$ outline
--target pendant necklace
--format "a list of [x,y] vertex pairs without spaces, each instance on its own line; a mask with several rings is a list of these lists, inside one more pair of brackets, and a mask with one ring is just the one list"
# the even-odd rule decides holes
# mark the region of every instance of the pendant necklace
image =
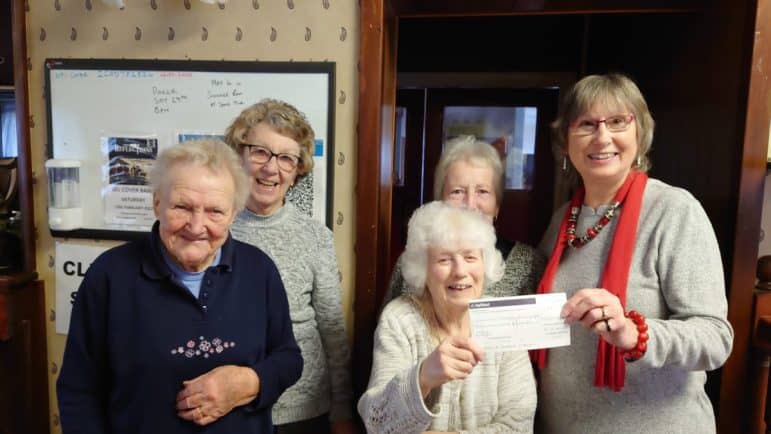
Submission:
[[577,222],[581,207],[579,206],[572,206],[566,230],[566,240],[568,245],[575,249],[582,247],[597,236],[612,219],[620,205],[620,201],[615,201],[605,212],[594,225],[587,229],[586,234],[577,238],[576,231]]

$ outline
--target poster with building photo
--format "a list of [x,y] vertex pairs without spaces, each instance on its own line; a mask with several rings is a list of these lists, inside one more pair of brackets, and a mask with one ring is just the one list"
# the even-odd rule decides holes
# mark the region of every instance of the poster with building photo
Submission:
[[152,193],[148,177],[150,170],[158,155],[158,139],[154,136],[137,137],[133,136],[102,136],[102,148],[107,161],[104,172],[107,180],[107,184],[103,191],[104,214],[105,224],[109,227],[129,227],[135,230],[149,230],[155,220],[152,203]]

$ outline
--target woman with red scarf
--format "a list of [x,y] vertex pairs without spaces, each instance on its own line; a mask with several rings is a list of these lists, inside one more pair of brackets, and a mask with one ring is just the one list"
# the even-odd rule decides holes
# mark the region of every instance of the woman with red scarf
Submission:
[[720,368],[730,353],[734,333],[726,318],[727,309],[722,264],[714,231],[701,205],[689,192],[647,177],[654,124],[643,96],[635,84],[624,75],[591,75],[580,80],[566,96],[553,127],[556,151],[564,169],[574,176],[578,187],[570,202],[556,212],[539,248],[551,256],[537,292],[566,292],[568,299],[561,314],[571,326],[571,346],[531,352],[540,370],[538,433],[612,433],[716,432],[712,406],[704,390],[706,371]]

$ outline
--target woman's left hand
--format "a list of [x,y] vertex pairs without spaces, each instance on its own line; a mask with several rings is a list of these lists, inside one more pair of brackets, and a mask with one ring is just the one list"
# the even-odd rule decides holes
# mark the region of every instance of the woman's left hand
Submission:
[[230,412],[234,407],[248,403],[256,397],[259,392],[259,379],[253,369],[232,365],[226,365],[214,369],[193,379],[184,382],[182,390],[178,393],[176,406],[178,416],[202,426],[210,424]]
[[561,316],[567,324],[581,323],[584,327],[593,331],[600,336],[607,342],[623,350],[633,349],[637,342],[638,331],[633,322],[625,316],[625,312],[617,296],[602,288],[586,288],[578,291],[568,299],[561,312]]

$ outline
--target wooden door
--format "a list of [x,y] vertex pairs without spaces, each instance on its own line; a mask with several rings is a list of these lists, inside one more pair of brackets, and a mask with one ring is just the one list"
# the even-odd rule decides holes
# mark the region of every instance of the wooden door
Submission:
[[393,181],[391,216],[391,247],[390,268],[392,269],[398,257],[404,249],[406,243],[407,223],[413,211],[423,203],[422,187],[423,157],[424,147],[423,138],[425,99],[425,89],[404,89],[397,91],[394,136]]
[[534,245],[539,242],[553,212],[554,194],[554,159],[550,144],[549,123],[555,118],[560,92],[555,88],[531,89],[487,89],[429,89],[427,93],[425,148],[425,158],[423,174],[423,201],[432,200],[434,170],[440,156],[443,144],[447,139],[463,134],[472,134],[496,147],[504,161],[505,182],[504,195],[496,225],[497,234],[508,239]]

